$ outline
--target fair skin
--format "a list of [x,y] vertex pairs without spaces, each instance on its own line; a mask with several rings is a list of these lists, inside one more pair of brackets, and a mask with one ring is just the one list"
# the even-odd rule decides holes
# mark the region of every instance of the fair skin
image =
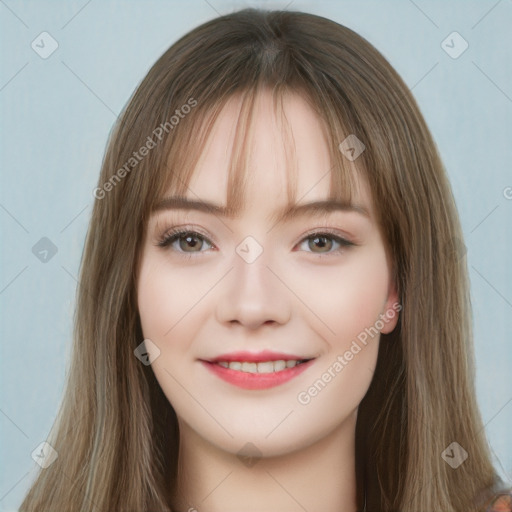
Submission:
[[[377,360],[379,334],[350,353],[354,340],[396,306],[398,298],[391,279],[391,269],[366,182],[360,176],[353,203],[365,208],[368,215],[352,210],[334,210],[323,214],[307,212],[276,224],[268,219],[286,206],[286,158],[282,130],[267,92],[258,95],[252,134],[249,180],[242,213],[232,218],[207,212],[172,208],[158,210],[150,218],[138,276],[138,305],[144,337],[157,345],[161,355],[151,364],[157,380],[177,414],[180,430],[179,477],[173,507],[180,511],[232,512],[297,511],[351,512],[356,510],[355,429],[358,407],[371,382]],[[283,106],[296,146],[298,205],[328,199],[331,162],[319,119],[300,95],[288,94]],[[286,382],[264,389],[247,389],[226,381],[208,369],[207,363],[218,356],[241,351],[255,354],[267,350],[311,359],[304,370]],[[225,205],[229,158],[239,107],[238,101],[232,98],[224,108],[211,133],[189,185],[186,198]],[[235,249],[249,235],[262,251],[250,264]],[[157,244],[174,226],[200,233],[184,235],[162,247]],[[379,324],[380,333],[393,331],[399,314]],[[327,230],[357,245],[341,246],[332,235],[314,236]],[[311,388],[320,378],[324,382],[319,391]]]

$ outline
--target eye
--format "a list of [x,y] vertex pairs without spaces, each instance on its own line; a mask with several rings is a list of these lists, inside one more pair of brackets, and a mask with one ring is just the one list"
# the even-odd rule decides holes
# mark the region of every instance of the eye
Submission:
[[204,236],[196,231],[184,229],[176,229],[166,233],[163,238],[158,241],[157,245],[162,248],[171,247],[178,253],[195,253],[204,252],[202,249],[206,243],[209,247],[207,248],[213,248],[213,244]]
[[[340,236],[330,232],[316,232],[309,235],[301,241],[299,246],[300,250],[306,250],[306,252],[310,252],[321,255],[324,254],[330,254],[343,252],[343,249],[356,245],[353,243]],[[306,244],[309,250],[301,248]]]
[[[206,236],[192,229],[182,228],[175,228],[165,233],[156,245],[162,248],[170,247],[176,252],[183,255],[190,255],[203,252],[214,247],[213,243],[210,242]],[[299,245],[299,250],[319,255],[328,255],[341,253],[345,249],[356,244],[334,233],[326,231],[314,232],[303,238]],[[305,244],[307,248],[304,248]]]

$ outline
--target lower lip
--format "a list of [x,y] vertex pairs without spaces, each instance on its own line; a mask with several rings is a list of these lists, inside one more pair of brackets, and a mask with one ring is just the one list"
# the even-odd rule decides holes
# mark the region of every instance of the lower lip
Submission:
[[213,373],[225,381],[241,388],[253,390],[268,389],[285,383],[297,376],[311,366],[314,360],[311,360],[294,367],[277,372],[267,373],[251,373],[239,371],[223,367],[217,364],[206,361],[200,361],[204,366]]

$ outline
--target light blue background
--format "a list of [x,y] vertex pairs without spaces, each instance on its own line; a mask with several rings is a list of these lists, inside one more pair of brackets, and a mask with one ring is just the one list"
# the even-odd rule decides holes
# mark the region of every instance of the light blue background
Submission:
[[[0,89],[2,139],[0,217],[2,240],[0,287],[2,356],[0,420],[1,443],[0,510],[16,510],[38,469],[30,454],[46,438],[58,408],[69,359],[74,298],[81,253],[106,140],[115,118],[150,66],[179,37],[200,23],[238,8],[253,6],[284,8],[288,2],[242,2],[214,0],[170,1],[0,1],[1,31],[1,58]],[[511,383],[512,353],[510,343],[512,328],[512,201],[512,197],[511,148],[512,116],[511,1],[333,1],[305,2],[295,0],[287,8],[320,14],[346,25],[367,38],[387,57],[412,90],[433,133],[453,185],[466,239],[474,312],[478,398],[496,464],[504,478],[512,481],[512,387]],[[59,42],[58,50],[44,61],[31,49],[31,42],[45,30]],[[440,44],[452,31],[458,31],[470,46],[457,60],[449,57]],[[36,258],[30,248],[45,235],[59,248],[57,254],[45,264]]]

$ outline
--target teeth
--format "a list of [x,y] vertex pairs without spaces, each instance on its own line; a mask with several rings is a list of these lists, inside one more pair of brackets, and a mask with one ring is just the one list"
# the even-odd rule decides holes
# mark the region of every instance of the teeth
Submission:
[[283,360],[279,360],[274,362],[274,371],[280,371],[286,368],[286,362]]
[[257,364],[257,369],[258,373],[270,373],[274,372],[274,363],[270,361],[266,361],[268,362],[261,362]]
[[247,373],[259,373],[261,374],[278,372],[290,368],[292,368],[299,364],[298,360],[279,360],[275,361],[268,361],[256,363],[248,362],[230,362],[220,361],[215,363],[223,367]]
[[257,373],[257,365],[258,364],[254,363],[243,362],[242,365],[241,370],[242,372],[253,373]]

